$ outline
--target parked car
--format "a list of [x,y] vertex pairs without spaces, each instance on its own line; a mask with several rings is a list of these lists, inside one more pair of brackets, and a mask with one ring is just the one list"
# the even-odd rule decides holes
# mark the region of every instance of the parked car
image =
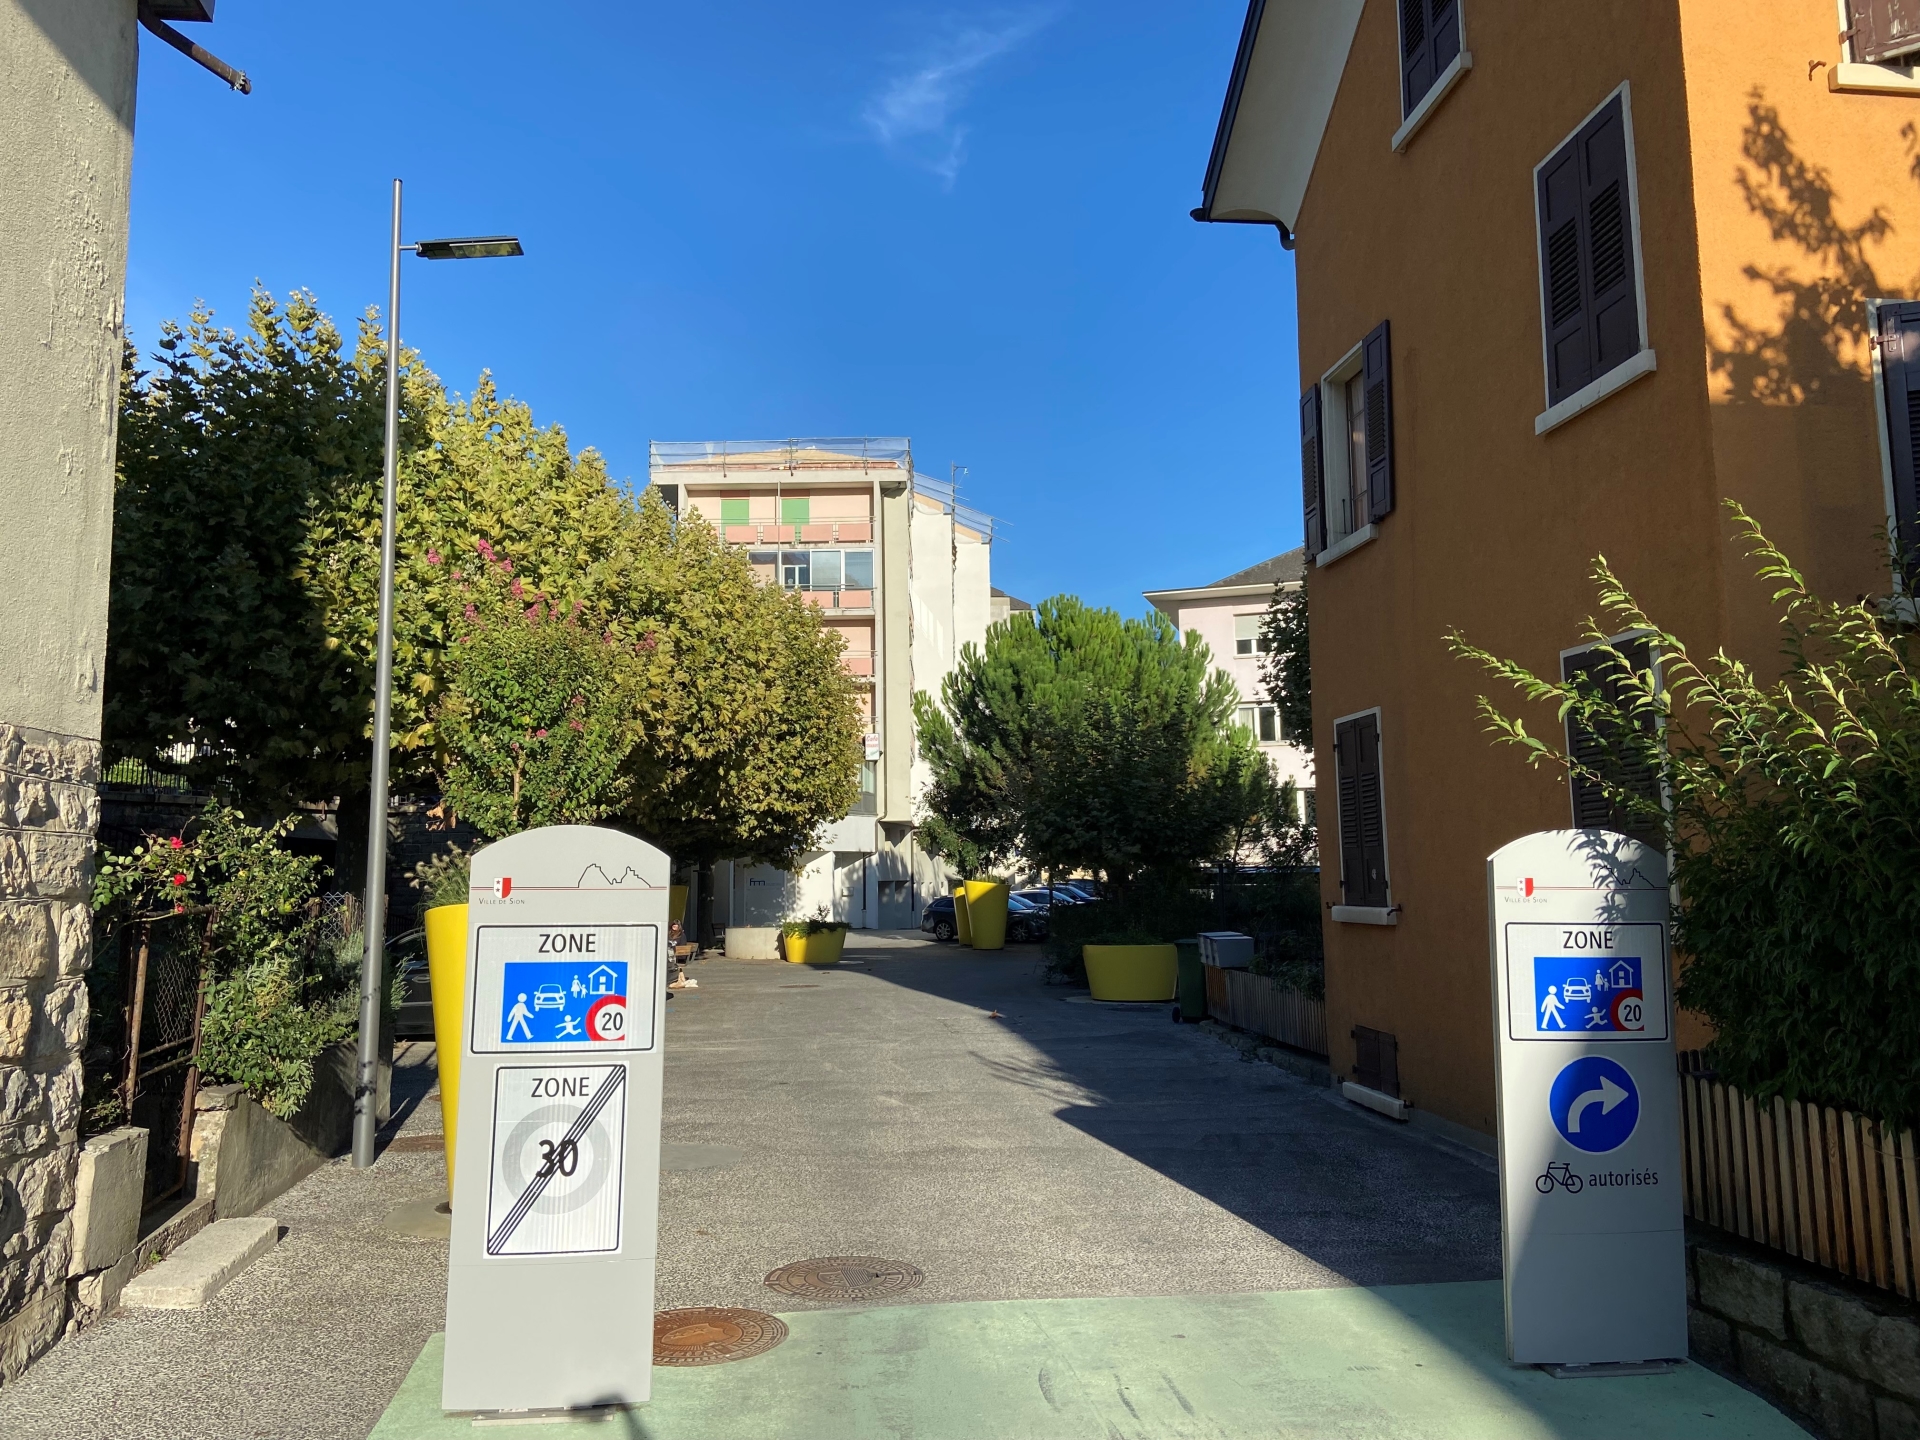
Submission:
[[[1047,932],[1047,913],[1045,909],[1011,894],[1008,901],[1007,940],[1013,943],[1028,943],[1045,939]],[[941,896],[930,902],[923,913],[919,928],[941,941],[952,941],[958,936],[954,899],[950,896]]]

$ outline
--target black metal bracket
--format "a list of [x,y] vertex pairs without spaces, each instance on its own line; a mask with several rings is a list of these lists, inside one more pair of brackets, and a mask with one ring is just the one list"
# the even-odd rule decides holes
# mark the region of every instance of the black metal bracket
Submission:
[[251,94],[251,82],[245,73],[232,67],[170,26],[154,14],[146,0],[141,0],[138,10],[138,18],[143,27],[198,64],[221,78],[235,90],[243,94]]

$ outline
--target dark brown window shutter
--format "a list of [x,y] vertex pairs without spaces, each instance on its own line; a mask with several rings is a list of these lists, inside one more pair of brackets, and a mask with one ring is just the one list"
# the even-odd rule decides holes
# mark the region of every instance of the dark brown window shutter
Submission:
[[1920,581],[1920,303],[1910,302],[1880,306],[1878,343],[1888,429],[1886,437],[1891,464],[1894,508],[1893,523],[1896,553],[1910,593]]
[[1389,903],[1383,818],[1378,716],[1368,715],[1342,722],[1336,728],[1336,765],[1342,865],[1342,904],[1384,908]]
[[1309,560],[1326,549],[1321,407],[1319,387],[1315,384],[1308,387],[1301,400],[1301,456],[1304,526],[1304,546]]
[[1357,1083],[1396,1098],[1400,1097],[1397,1061],[1397,1037],[1392,1033],[1365,1026],[1355,1026],[1350,1033],[1356,1048],[1356,1063],[1352,1071]]
[[1913,63],[1915,50],[1920,50],[1920,0],[1849,0],[1849,32],[1854,58],[1861,63],[1881,63],[1900,57],[1904,63]]
[[1460,51],[1460,21],[1458,0],[1399,0],[1400,20],[1403,118],[1411,114]]
[[1383,321],[1364,341],[1363,352],[1369,522],[1381,521],[1394,507],[1393,433],[1390,372],[1391,365],[1388,321]]
[[[1608,750],[1610,737],[1581,723],[1570,712],[1566,721],[1568,754],[1579,763],[1612,777],[1621,788],[1657,804],[1660,797],[1659,776],[1640,761],[1626,762]],[[1570,773],[1573,829],[1609,829],[1657,846],[1665,844],[1657,826],[1644,817],[1613,801],[1594,778]],[[1594,648],[1565,656],[1562,662],[1563,682],[1572,682],[1577,676],[1590,680],[1608,700],[1618,700],[1627,692],[1616,661]],[[1651,646],[1646,640],[1626,642],[1617,647],[1636,673],[1651,666]]]
[[1547,335],[1548,404],[1556,404],[1631,357],[1641,349],[1623,97],[1617,95],[1539,170],[1537,195],[1542,267],[1543,326]]

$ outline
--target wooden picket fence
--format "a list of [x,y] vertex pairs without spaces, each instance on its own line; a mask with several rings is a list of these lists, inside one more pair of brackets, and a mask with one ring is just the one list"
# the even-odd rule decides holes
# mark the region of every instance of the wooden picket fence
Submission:
[[1780,1099],[1760,1104],[1701,1067],[1697,1051],[1680,1056],[1685,1208],[1689,1217],[1911,1299],[1920,1287],[1920,1149],[1913,1129],[1897,1130],[1845,1111]]
[[1324,1002],[1247,970],[1205,967],[1208,1012],[1211,1017],[1242,1030],[1267,1037],[1321,1058],[1328,1054]]

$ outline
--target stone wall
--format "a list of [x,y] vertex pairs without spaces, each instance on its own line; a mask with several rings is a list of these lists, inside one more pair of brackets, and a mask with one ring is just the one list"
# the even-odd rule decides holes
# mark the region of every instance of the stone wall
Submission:
[[1755,1390],[1805,1416],[1827,1440],[1920,1440],[1920,1312],[1893,1296],[1841,1280],[1829,1281],[1816,1270],[1735,1242],[1695,1235],[1688,1240],[1689,1347],[1693,1358],[1740,1377]]
[[0,0],[0,295],[0,577],[0,1017],[0,1382],[12,1378],[59,1334],[66,1319],[86,1003],[82,977],[91,959],[87,901],[96,822],[129,196],[139,35],[135,0]]
[[82,1086],[81,1057],[88,1017],[84,973],[92,957],[89,907],[99,748],[97,741],[0,724],[0,1238],[0,1384],[11,1379],[57,1338],[65,1322]]

